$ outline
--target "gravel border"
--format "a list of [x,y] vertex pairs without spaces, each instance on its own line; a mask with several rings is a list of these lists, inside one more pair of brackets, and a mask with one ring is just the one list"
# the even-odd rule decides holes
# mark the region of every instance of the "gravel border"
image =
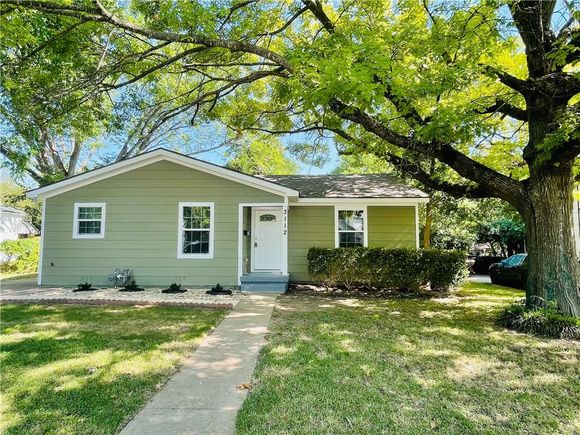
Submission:
[[0,296],[0,303],[54,303],[102,305],[106,304],[129,305],[156,305],[179,306],[192,306],[210,308],[226,308],[230,309],[235,307],[243,295],[242,291],[234,290],[232,295],[208,295],[204,293],[209,289],[190,289],[186,292],[174,294],[162,293],[163,288],[148,288],[143,291],[133,292],[122,292],[117,288],[102,288],[92,291],[83,291],[73,292],[73,288],[44,288],[40,287],[27,290],[11,291],[6,291],[7,295]]
[[236,304],[232,303],[211,303],[189,302],[152,301],[117,300],[107,299],[55,298],[23,298],[19,299],[3,298],[0,301],[0,305],[5,304],[19,304],[23,305],[38,304],[58,304],[89,305],[99,306],[108,305],[131,306],[182,306],[194,308],[221,309],[233,309]]

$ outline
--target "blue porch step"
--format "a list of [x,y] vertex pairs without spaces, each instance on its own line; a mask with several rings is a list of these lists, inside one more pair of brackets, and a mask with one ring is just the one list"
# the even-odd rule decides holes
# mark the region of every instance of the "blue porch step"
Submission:
[[240,278],[242,291],[279,293],[287,292],[289,279],[288,275],[277,274],[273,273],[252,273],[244,275]]

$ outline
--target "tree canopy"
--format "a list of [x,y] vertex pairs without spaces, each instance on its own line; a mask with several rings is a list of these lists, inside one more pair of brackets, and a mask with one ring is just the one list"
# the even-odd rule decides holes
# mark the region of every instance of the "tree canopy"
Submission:
[[271,175],[275,174],[282,175],[294,174],[298,172],[298,165],[292,160],[286,156],[284,146],[278,140],[262,136],[251,136],[248,138],[236,140],[225,152],[226,163],[226,167],[240,171],[248,174],[257,175]]

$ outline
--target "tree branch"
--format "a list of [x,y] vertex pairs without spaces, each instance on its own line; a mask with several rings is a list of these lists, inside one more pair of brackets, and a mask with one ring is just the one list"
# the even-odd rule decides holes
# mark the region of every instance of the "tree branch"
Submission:
[[203,35],[189,35],[150,29],[122,20],[111,13],[97,0],[93,1],[95,8],[90,8],[74,4],[64,4],[33,0],[0,0],[0,4],[7,5],[20,6],[53,14],[73,17],[98,22],[107,23],[119,28],[153,39],[178,43],[202,45],[209,48],[222,48],[234,52],[243,52],[253,54],[269,60],[290,71],[292,70],[290,63],[282,56],[270,50],[245,41],[241,41],[207,37]]
[[120,89],[118,88],[124,87],[132,83],[136,82],[150,74],[171,64],[191,54],[201,52],[207,50],[207,48],[202,46],[200,47],[195,47],[177,54],[169,58],[164,61],[145,70],[133,77],[132,78],[120,83],[112,85],[105,85],[106,89],[109,90]]
[[486,114],[493,114],[498,112],[502,114],[521,121],[528,121],[528,114],[526,109],[522,109],[507,102],[499,98],[497,98],[493,104],[479,111],[479,113]]
[[418,153],[425,156],[433,157],[446,164],[464,178],[477,182],[484,188],[491,190],[495,190],[500,197],[511,202],[522,202],[524,197],[523,187],[521,183],[506,176],[472,159],[466,155],[456,150],[452,146],[445,144],[420,142],[412,137],[408,137],[395,132],[387,127],[379,120],[363,112],[358,108],[349,106],[334,98],[330,103],[331,110],[341,118],[361,125],[365,130],[394,145],[405,150]]
[[431,189],[442,191],[456,198],[473,198],[473,199],[494,197],[493,192],[477,184],[471,185],[465,185],[444,181],[437,179],[421,168],[421,166],[412,162],[409,160],[391,153],[385,153],[383,156],[387,161]]
[[315,16],[322,25],[327,32],[332,34],[336,30],[334,25],[324,11],[322,4],[319,0],[301,0],[306,6]]
[[497,68],[493,67],[489,65],[481,65],[485,74],[489,76],[497,78],[500,82],[514,90],[520,93],[524,94],[527,90],[528,86],[526,81],[518,78]]
[[42,185],[43,178],[41,173],[38,172],[33,169],[23,160],[22,155],[18,154],[13,151],[8,147],[0,143],[0,152],[10,163],[16,167],[20,167],[24,165],[24,170],[34,181],[40,185]]
[[[333,128],[332,131],[355,145],[363,151],[374,155],[388,162],[406,174],[417,180],[429,188],[445,192],[456,198],[468,197],[471,198],[485,198],[494,196],[490,190],[484,188],[477,184],[469,185],[464,185],[455,183],[451,183],[434,178],[431,174],[421,168],[419,164],[415,163],[408,159],[396,155],[387,151],[381,151],[370,149],[367,144],[363,142],[341,129]],[[351,155],[353,152],[338,150],[339,155]]]
[[302,7],[304,8],[301,8],[297,11],[290,17],[286,23],[276,30],[271,32],[265,33],[261,33],[257,35],[258,37],[267,36],[274,36],[282,32],[287,28],[300,16],[306,11],[310,9],[306,6]]

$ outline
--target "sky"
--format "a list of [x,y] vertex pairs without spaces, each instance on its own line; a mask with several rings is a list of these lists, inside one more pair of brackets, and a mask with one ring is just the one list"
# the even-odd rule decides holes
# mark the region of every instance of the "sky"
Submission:
[[[192,138],[190,146],[202,148],[211,147],[213,141],[222,142],[225,136],[218,127],[206,125],[197,129],[192,129],[190,133]],[[339,161],[339,157],[335,147],[329,138],[326,142],[328,146],[328,157],[323,166],[319,167],[298,162],[299,168],[299,174],[315,175],[320,174],[327,174],[333,171],[337,166]],[[192,157],[212,163],[220,165],[224,165],[227,161],[224,155],[225,147],[215,150],[192,155]],[[306,134],[297,134],[296,135],[288,136],[281,138],[282,144],[287,145],[293,142],[303,142],[311,140]],[[117,146],[110,144],[106,144],[99,152],[97,156],[117,152]],[[6,168],[0,167],[0,181],[12,180],[12,176]],[[23,179],[18,179],[18,184],[22,184],[29,188],[33,188],[37,185],[28,176]],[[166,147],[171,148],[178,144],[177,139],[173,139]],[[160,142],[159,147],[164,147],[164,143]],[[187,146],[189,143],[185,142],[180,145]],[[293,157],[288,154],[289,159]]]

